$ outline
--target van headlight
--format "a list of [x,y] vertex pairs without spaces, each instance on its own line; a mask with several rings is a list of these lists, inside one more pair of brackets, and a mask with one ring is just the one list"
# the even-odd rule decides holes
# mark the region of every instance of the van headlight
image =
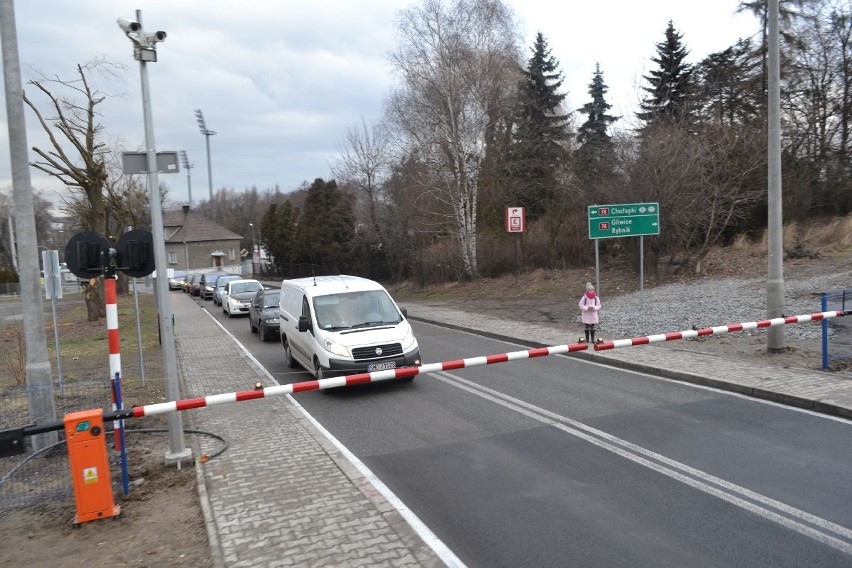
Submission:
[[412,330],[409,328],[405,336],[402,341],[403,352],[407,352],[411,350],[416,344],[416,340]]
[[344,357],[350,358],[351,356],[348,348],[336,342],[331,339],[325,339],[324,345],[325,349],[331,353],[339,356]]

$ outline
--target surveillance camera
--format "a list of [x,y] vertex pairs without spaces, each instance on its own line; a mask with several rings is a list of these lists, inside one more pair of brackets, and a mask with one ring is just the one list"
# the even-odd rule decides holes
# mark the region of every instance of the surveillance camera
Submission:
[[165,31],[157,31],[155,32],[150,32],[144,33],[144,43],[150,45],[154,43],[164,41],[167,35]]
[[141,29],[141,25],[138,22],[124,18],[118,18],[117,23],[125,33],[130,33],[137,32]]

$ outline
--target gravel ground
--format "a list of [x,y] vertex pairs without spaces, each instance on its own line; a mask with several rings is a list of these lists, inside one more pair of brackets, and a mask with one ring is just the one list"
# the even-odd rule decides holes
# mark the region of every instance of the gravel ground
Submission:
[[[721,280],[711,279],[695,282],[670,284],[644,291],[620,295],[605,301],[601,315],[602,327],[609,337],[630,337],[672,331],[759,320],[766,318],[766,303],[765,278],[729,278]],[[785,280],[785,310],[787,315],[802,315],[819,311],[821,293],[852,289],[852,269],[840,272]],[[822,327],[815,325],[791,325],[786,328],[787,337],[800,340],[815,340],[820,338]]]

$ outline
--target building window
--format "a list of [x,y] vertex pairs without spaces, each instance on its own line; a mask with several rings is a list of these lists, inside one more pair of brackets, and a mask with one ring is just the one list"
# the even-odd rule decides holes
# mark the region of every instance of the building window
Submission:
[[235,252],[233,248],[231,249],[229,249],[229,260],[234,260],[235,258]]
[[168,255],[168,263],[171,264],[177,264],[177,253],[175,252],[169,252]]

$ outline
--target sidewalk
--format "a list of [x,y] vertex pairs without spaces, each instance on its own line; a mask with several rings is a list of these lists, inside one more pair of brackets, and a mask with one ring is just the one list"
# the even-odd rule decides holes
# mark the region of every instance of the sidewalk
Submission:
[[[245,402],[215,406],[189,412],[193,427],[222,435],[230,444],[227,452],[198,467],[200,498],[217,567],[298,566],[443,566],[442,558],[434,552],[361,472],[309,421],[291,397],[274,397]],[[727,390],[852,419],[852,378],[803,369],[783,368],[752,360],[687,351],[669,342],[600,352],[581,352],[571,355],[622,367]],[[245,352],[185,294],[173,296],[179,370],[188,398],[251,389],[258,381],[269,387],[274,384]],[[520,323],[452,309],[405,302],[410,318],[510,341],[531,347],[565,344],[565,335],[554,327]],[[201,438],[193,449],[196,456],[216,450],[217,442]]]
[[[443,562],[353,464],[309,421],[290,397],[271,397],[258,400],[214,406],[189,412],[193,428],[216,433],[230,442],[227,451],[206,463],[198,463],[199,491],[212,553],[217,567],[340,566],[443,566]],[[267,386],[275,385],[238,346],[187,294],[172,295],[179,373],[185,386],[187,398],[252,389],[258,381]],[[201,437],[193,449],[194,457],[215,451],[220,443]]]

